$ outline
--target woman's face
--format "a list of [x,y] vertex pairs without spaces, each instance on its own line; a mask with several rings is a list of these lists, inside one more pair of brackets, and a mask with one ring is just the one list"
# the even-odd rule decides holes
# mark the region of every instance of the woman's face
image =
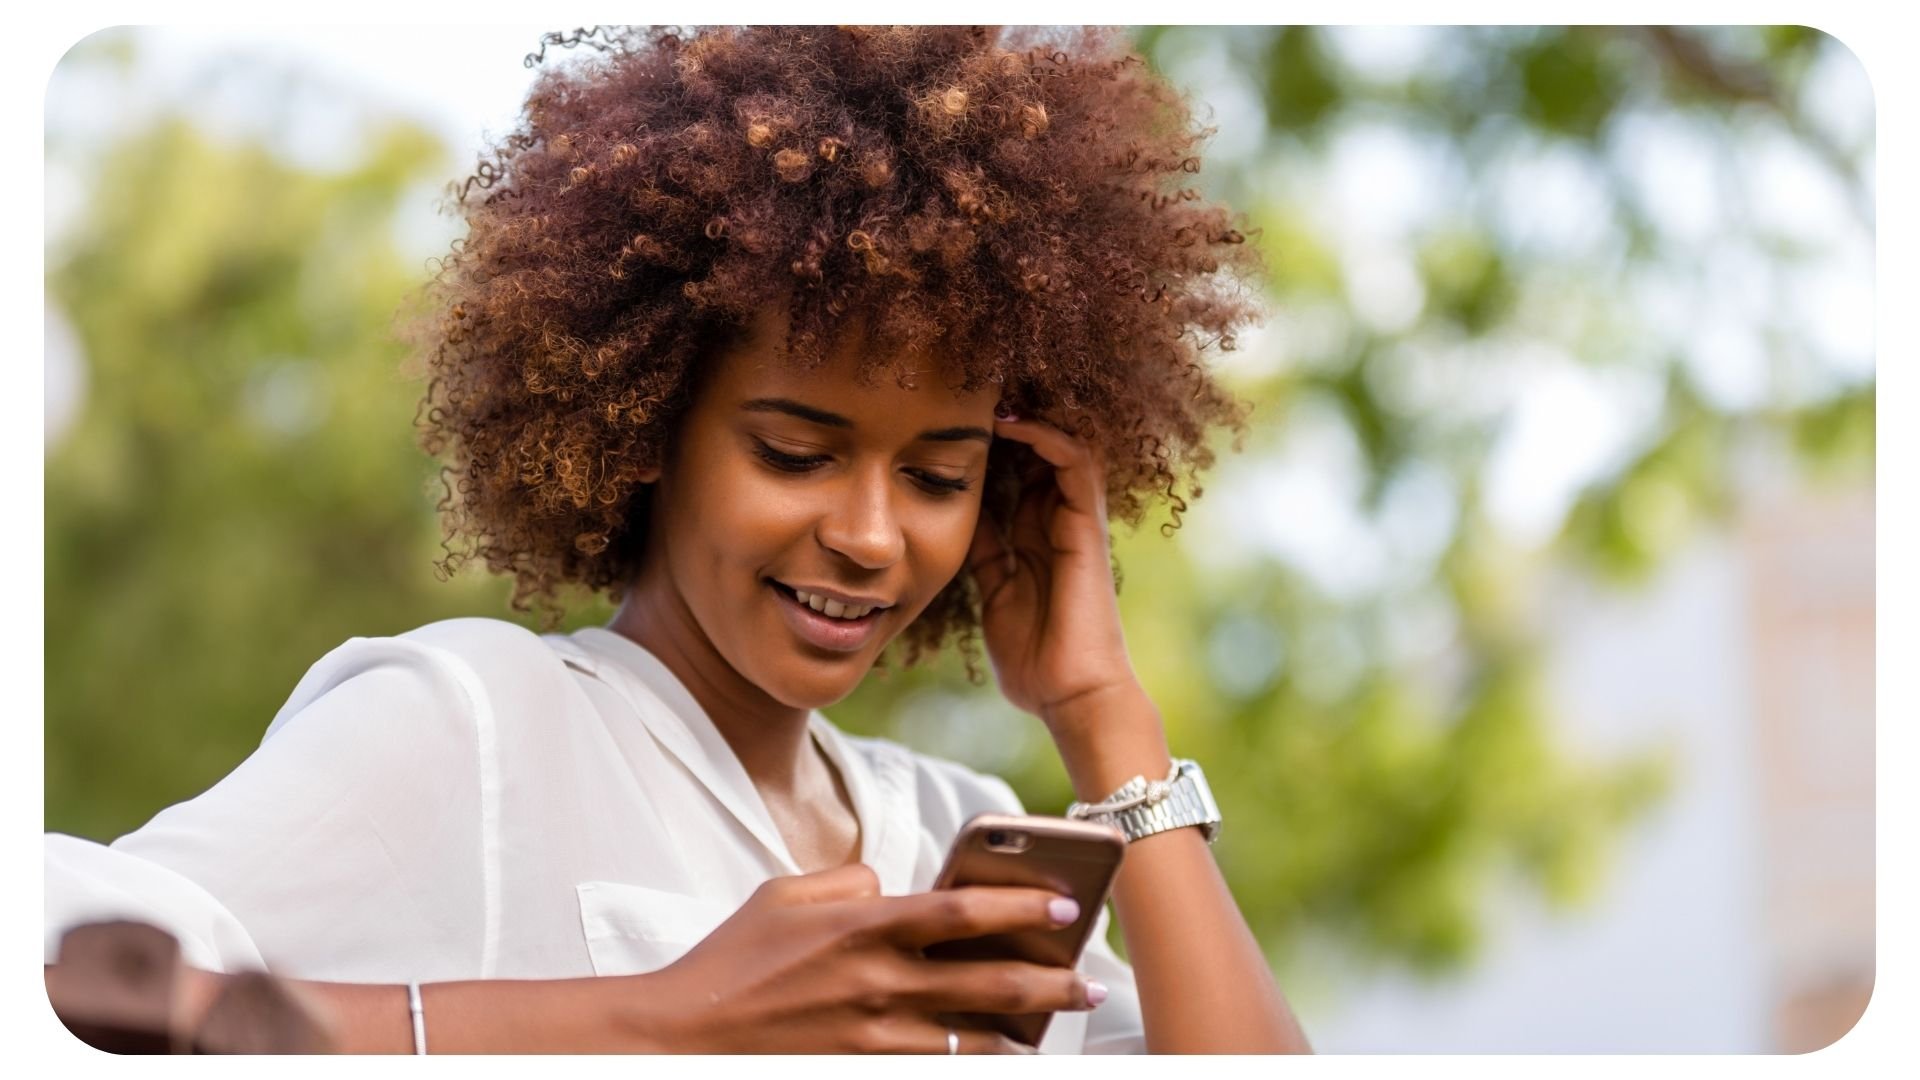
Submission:
[[664,558],[667,587],[721,660],[770,697],[792,708],[822,708],[850,694],[884,649],[961,570],[975,530],[998,395],[991,387],[966,396],[949,389],[945,370],[930,356],[899,357],[904,369],[916,373],[908,390],[886,371],[866,387],[854,380],[859,344],[847,334],[829,363],[808,373],[794,370],[774,354],[784,324],[770,315],[755,326],[745,342],[722,357],[692,404],[654,488],[648,560]]

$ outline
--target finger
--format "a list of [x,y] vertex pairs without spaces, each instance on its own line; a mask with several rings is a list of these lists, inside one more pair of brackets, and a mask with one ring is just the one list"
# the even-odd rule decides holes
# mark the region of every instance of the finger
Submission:
[[996,416],[994,434],[996,438],[1003,437],[1026,443],[1042,458],[1057,468],[1066,468],[1082,462],[1090,463],[1093,459],[1093,452],[1090,444],[1043,420],[1023,417],[1007,419]]
[[984,596],[991,598],[1014,572],[1015,566],[1011,553],[998,534],[996,522],[982,512],[971,544],[967,560],[968,567]]
[[1023,1014],[1089,1010],[1094,1006],[1087,981],[1077,970],[1013,960],[972,960],[924,959],[914,963],[904,996],[924,1008],[938,1012]]
[[907,1018],[891,1018],[879,1024],[870,1041],[870,1052],[890,1053],[948,1054],[956,1051],[950,1049],[949,1031],[956,1035],[957,1054],[1034,1054],[1036,1049],[998,1032],[959,1023],[949,1024],[917,1017]]
[[870,898],[880,896],[878,876],[872,868],[862,863],[853,863],[809,874],[786,876],[770,879],[759,890],[784,903],[809,904]]
[[996,417],[994,435],[1028,444],[1044,460],[1054,466],[1056,481],[1069,507],[1079,512],[1098,516],[1101,512],[1100,501],[1105,489],[1105,470],[1103,457],[1093,445],[1043,421],[1025,418],[1007,420]]
[[[1055,930],[1079,919],[1078,903],[1049,890],[1009,886],[965,886],[886,899],[884,935],[897,944],[918,949],[934,943],[1026,930]],[[1066,901],[1056,908],[1055,901]]]

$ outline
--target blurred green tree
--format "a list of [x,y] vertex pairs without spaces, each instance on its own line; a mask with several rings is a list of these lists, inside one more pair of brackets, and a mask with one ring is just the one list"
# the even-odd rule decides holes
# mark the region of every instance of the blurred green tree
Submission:
[[[1661,747],[1616,761],[1581,761],[1555,745],[1536,608],[1545,572],[1569,564],[1631,582],[1737,504],[1731,460],[1754,435],[1775,435],[1824,477],[1872,469],[1872,379],[1844,377],[1801,327],[1768,327],[1778,377],[1765,401],[1733,407],[1702,391],[1686,340],[1664,340],[1638,309],[1636,283],[1662,272],[1705,273],[1701,239],[1673,235],[1608,153],[1609,140],[1633,117],[1684,118],[1718,139],[1759,128],[1782,131],[1830,170],[1871,225],[1859,144],[1834,137],[1805,112],[1802,81],[1841,46],[1798,28],[1436,29],[1394,75],[1358,64],[1338,34],[1321,28],[1140,29],[1145,54],[1199,94],[1252,104],[1202,179],[1259,225],[1279,325],[1222,368],[1257,409],[1246,453],[1224,463],[1172,541],[1150,528],[1116,538],[1130,646],[1179,752],[1204,760],[1231,818],[1216,852],[1275,964],[1293,965],[1309,945],[1440,972],[1473,955],[1490,892],[1515,875],[1552,899],[1578,898],[1601,874],[1609,846],[1671,776]],[[389,323],[403,294],[425,273],[400,256],[393,223],[417,183],[446,179],[448,155],[425,130],[395,121],[368,135],[362,157],[325,172],[207,130],[183,102],[93,163],[81,224],[49,252],[48,297],[76,329],[89,378],[83,410],[47,454],[46,828],[107,839],[209,786],[246,754],[305,667],[348,636],[386,634],[457,613],[506,616],[504,583],[468,576],[435,582],[434,470],[410,436],[418,386],[404,378]],[[1546,366],[1622,373],[1659,391],[1632,450],[1578,494],[1552,544],[1512,535],[1484,494],[1516,391],[1500,356],[1543,343]],[[1070,790],[1043,732],[946,661],[874,680],[832,711],[837,722],[1006,774],[1034,809],[1063,806]],[[1413,276],[1413,303],[1382,311],[1363,251],[1319,200],[1344,140],[1370,124],[1436,148],[1437,174],[1413,179],[1456,203],[1394,240]],[[1275,468],[1304,453],[1385,544],[1387,572],[1342,585],[1247,537],[1303,512],[1276,495]],[[1606,193],[1598,244],[1556,247],[1503,218],[1490,163],[1562,153]],[[1808,253],[1762,221],[1736,222],[1740,240],[1781,266]],[[126,36],[63,65],[130,62]],[[1350,475],[1312,455],[1352,447]],[[569,625],[604,622],[606,605],[587,602]]]
[[304,668],[350,636],[394,633],[430,620],[493,607],[498,590],[470,581],[451,587],[435,582],[428,564],[439,543],[428,491],[435,470],[412,443],[415,387],[399,375],[401,354],[389,331],[397,300],[422,274],[400,256],[390,233],[403,191],[448,167],[444,148],[425,130],[397,122],[371,134],[361,157],[325,174],[284,161],[253,141],[226,141],[176,111],[110,149],[100,165],[81,222],[48,269],[48,295],[74,327],[88,375],[84,409],[46,456],[46,827],[105,839],[133,828],[159,808],[203,791],[248,753]]

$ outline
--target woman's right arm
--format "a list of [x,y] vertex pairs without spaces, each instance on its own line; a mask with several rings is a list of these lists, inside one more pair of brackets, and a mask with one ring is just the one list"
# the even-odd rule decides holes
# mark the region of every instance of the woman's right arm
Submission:
[[[546,980],[481,980],[432,983],[420,988],[430,1053],[490,1053],[657,1052],[672,1048],[649,1043],[644,1034],[612,1021],[618,998],[647,996],[647,975]],[[319,1010],[339,1054],[410,1054],[415,1052],[407,986],[284,979]],[[183,970],[181,1017],[185,1030],[195,1030],[229,976],[189,966]]]
[[[697,946],[667,968],[641,975],[539,980],[477,980],[430,983],[420,988],[427,1049],[432,1053],[649,1052],[732,1053],[947,1053],[947,1014],[1086,1010],[1093,1007],[1088,986],[1074,970],[1012,961],[927,960],[920,949],[935,942],[1026,930],[1054,929],[1079,915],[1054,911],[1055,893],[1027,888],[973,887],[897,897],[881,897],[873,871],[857,864],[815,874],[772,879]],[[412,1053],[413,1031],[406,986],[285,980],[317,1007],[339,1053]],[[188,967],[181,984],[178,1023],[194,1031],[228,976]],[[1031,1049],[988,1030],[959,1027],[960,1053],[1028,1053]]]
[[[486,844],[447,841],[473,835],[484,820],[481,738],[459,667],[425,639],[356,639],[310,668],[252,756],[201,796],[168,809],[110,847],[56,834],[47,838],[46,960],[53,961],[65,928],[115,918],[149,922],[175,935],[187,962],[211,972],[264,968],[269,955],[282,970],[359,971],[388,980],[487,971]],[[427,981],[421,991],[429,1050],[652,1049],[716,1052],[808,1050],[946,1052],[947,1029],[934,1014],[1051,1011],[1087,1007],[1087,990],[1073,971],[1002,962],[928,962],[918,952],[924,944],[1012,929],[1047,928],[1047,893],[1031,890],[958,890],[883,898],[872,870],[858,864],[823,873],[774,879],[675,965],[643,976],[531,981]],[[405,986],[323,983],[305,986],[331,1014],[343,1049],[412,1051],[412,1031]],[[1010,1049],[997,1035],[962,1031],[963,1053]],[[201,998],[219,990],[219,976],[191,977]]]

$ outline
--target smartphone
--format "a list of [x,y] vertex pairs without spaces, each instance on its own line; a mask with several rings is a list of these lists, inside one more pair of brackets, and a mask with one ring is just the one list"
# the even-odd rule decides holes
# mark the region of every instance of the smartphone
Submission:
[[[1104,906],[1126,849],[1125,836],[1111,826],[1056,817],[982,813],[970,819],[959,831],[933,888],[938,889],[974,885],[1038,887],[1075,898],[1081,914],[1073,924],[1053,930],[1001,934],[937,943],[922,950],[930,958],[973,959],[1014,959],[1051,966],[1074,967]],[[1052,1019],[1052,1013],[1025,1014],[956,1014],[945,1021],[995,1030],[1033,1047],[1038,1045]]]

